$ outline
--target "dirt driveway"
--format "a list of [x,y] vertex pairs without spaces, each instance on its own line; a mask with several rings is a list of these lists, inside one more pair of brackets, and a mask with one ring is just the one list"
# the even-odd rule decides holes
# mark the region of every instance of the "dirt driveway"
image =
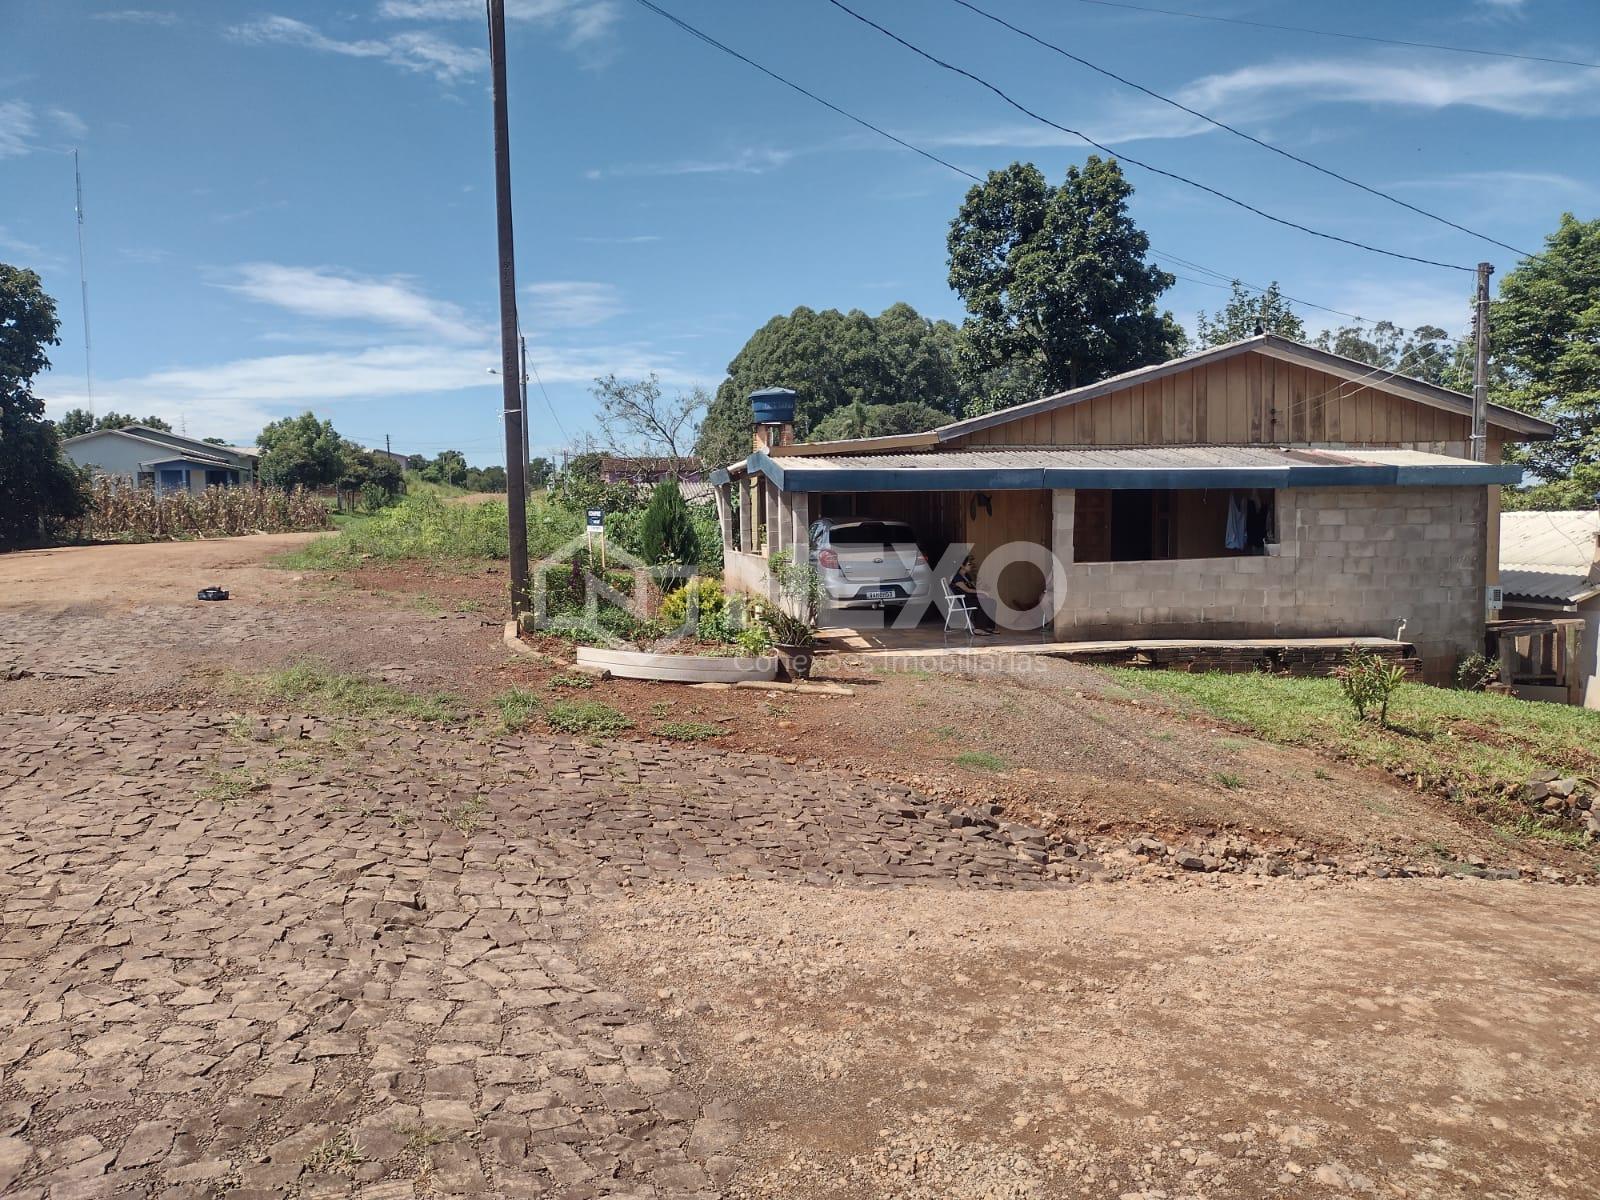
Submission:
[[[1592,949],[1600,894],[1530,882],[1185,877],[1150,866],[1116,882],[1069,883],[1058,842],[965,805],[936,766],[886,738],[872,772],[785,751],[797,729],[859,725],[874,711],[889,734],[944,698],[891,679],[834,706],[607,685],[594,691],[645,720],[652,707],[738,718],[739,730],[708,745],[504,734],[485,718],[444,725],[249,707],[221,688],[224,674],[317,658],[409,689],[449,685],[470,696],[543,675],[506,659],[489,603],[504,581],[363,575],[355,588],[260,567],[270,545],[254,540],[0,557],[0,1068],[0,1196],[215,1196],[890,1197],[1581,1196],[1600,1192],[1590,1144],[1600,1102],[1600,980]],[[1197,768],[1158,789],[1144,743],[1184,759],[1164,718],[1099,709],[1127,750],[1084,758],[1081,774],[1170,821],[1186,802],[1226,815]],[[1043,706],[1091,729],[1098,701],[1066,685],[1019,692],[982,680],[993,703],[972,736]],[[1376,785],[1331,772],[1298,796],[1328,824]],[[1250,746],[1229,750],[1292,781],[1311,764]],[[239,600],[205,606],[183,596],[194,580],[234,587]],[[1245,794],[1251,822],[1281,832],[1278,806]],[[886,780],[924,775],[939,797]]]

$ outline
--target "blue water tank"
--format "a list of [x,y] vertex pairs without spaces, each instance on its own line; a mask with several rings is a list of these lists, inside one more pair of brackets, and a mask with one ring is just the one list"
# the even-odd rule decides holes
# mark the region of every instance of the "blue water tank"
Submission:
[[789,424],[793,422],[795,414],[797,395],[793,390],[782,388],[766,388],[753,391],[749,396],[753,414],[753,422],[758,425]]

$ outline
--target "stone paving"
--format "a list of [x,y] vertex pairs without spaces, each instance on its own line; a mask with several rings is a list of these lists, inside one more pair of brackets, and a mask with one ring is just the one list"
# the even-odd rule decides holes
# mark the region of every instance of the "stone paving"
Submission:
[[1049,887],[1039,836],[866,781],[720,753],[305,719],[166,714],[0,716],[0,1176],[0,1195],[26,1200],[135,1196],[182,1198],[460,1195],[659,1198],[721,1195],[736,1171],[737,1113],[685,1086],[680,1051],[604,981],[585,977],[569,956],[588,905],[655,879],[743,877],[839,886]]

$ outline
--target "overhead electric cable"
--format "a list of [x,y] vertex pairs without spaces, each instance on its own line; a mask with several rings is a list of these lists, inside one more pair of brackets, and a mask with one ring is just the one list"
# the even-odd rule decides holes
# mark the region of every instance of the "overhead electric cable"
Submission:
[[1495,50],[1391,38],[1284,24],[1128,3],[1121,0],[1077,0],[1078,3],[1182,18],[1350,40],[1412,48],[1553,64],[1600,70],[1600,63]]
[[[748,65],[853,122],[877,133],[896,144],[908,149],[974,182],[984,182],[980,177],[881,129],[877,126],[779,75],[672,14],[649,0],[636,0],[644,7],[668,20],[675,26],[704,43]],[[1205,274],[1211,275],[1227,284],[1235,282],[1254,292],[1265,294],[1269,289],[1239,280],[1237,276],[1219,271],[1177,256],[1152,245],[1149,249],[1151,253]],[[1345,317],[1359,323],[1377,325],[1382,321],[1302,299],[1279,292],[1281,296],[1291,303]]]
[[1092,70],[1268,151],[1434,221],[1493,245],[1527,257],[1527,252],[1491,236],[1477,231],[1275,145],[1089,60],[1016,25],[968,0],[952,0],[958,5],[1022,37]]
[[1107,155],[1133,164],[1153,173],[1187,185],[1225,201],[1272,222],[1313,236],[1384,256],[1425,265],[1471,273],[1474,268],[1386,249],[1320,230],[1266,211],[1234,196],[1183,175],[1161,168],[1130,155],[1116,151],[1082,132],[1047,118],[1022,104],[996,85],[970,71],[939,58],[837,0],[826,0],[834,7],[937,66],[968,79],[991,92],[1013,108],[1041,124],[1076,137]]
[[735,58],[841,116],[931,161],[955,171],[976,182],[984,182],[981,178],[930,152],[906,141],[870,122],[845,110],[701,31],[649,0],[636,0],[643,6],[705,43]]

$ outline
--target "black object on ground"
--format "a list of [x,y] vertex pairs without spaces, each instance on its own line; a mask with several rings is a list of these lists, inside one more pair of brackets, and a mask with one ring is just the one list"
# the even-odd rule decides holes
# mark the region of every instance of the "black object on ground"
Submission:
[[229,599],[229,591],[218,587],[212,586],[201,589],[197,594],[197,598],[202,601],[224,601]]

